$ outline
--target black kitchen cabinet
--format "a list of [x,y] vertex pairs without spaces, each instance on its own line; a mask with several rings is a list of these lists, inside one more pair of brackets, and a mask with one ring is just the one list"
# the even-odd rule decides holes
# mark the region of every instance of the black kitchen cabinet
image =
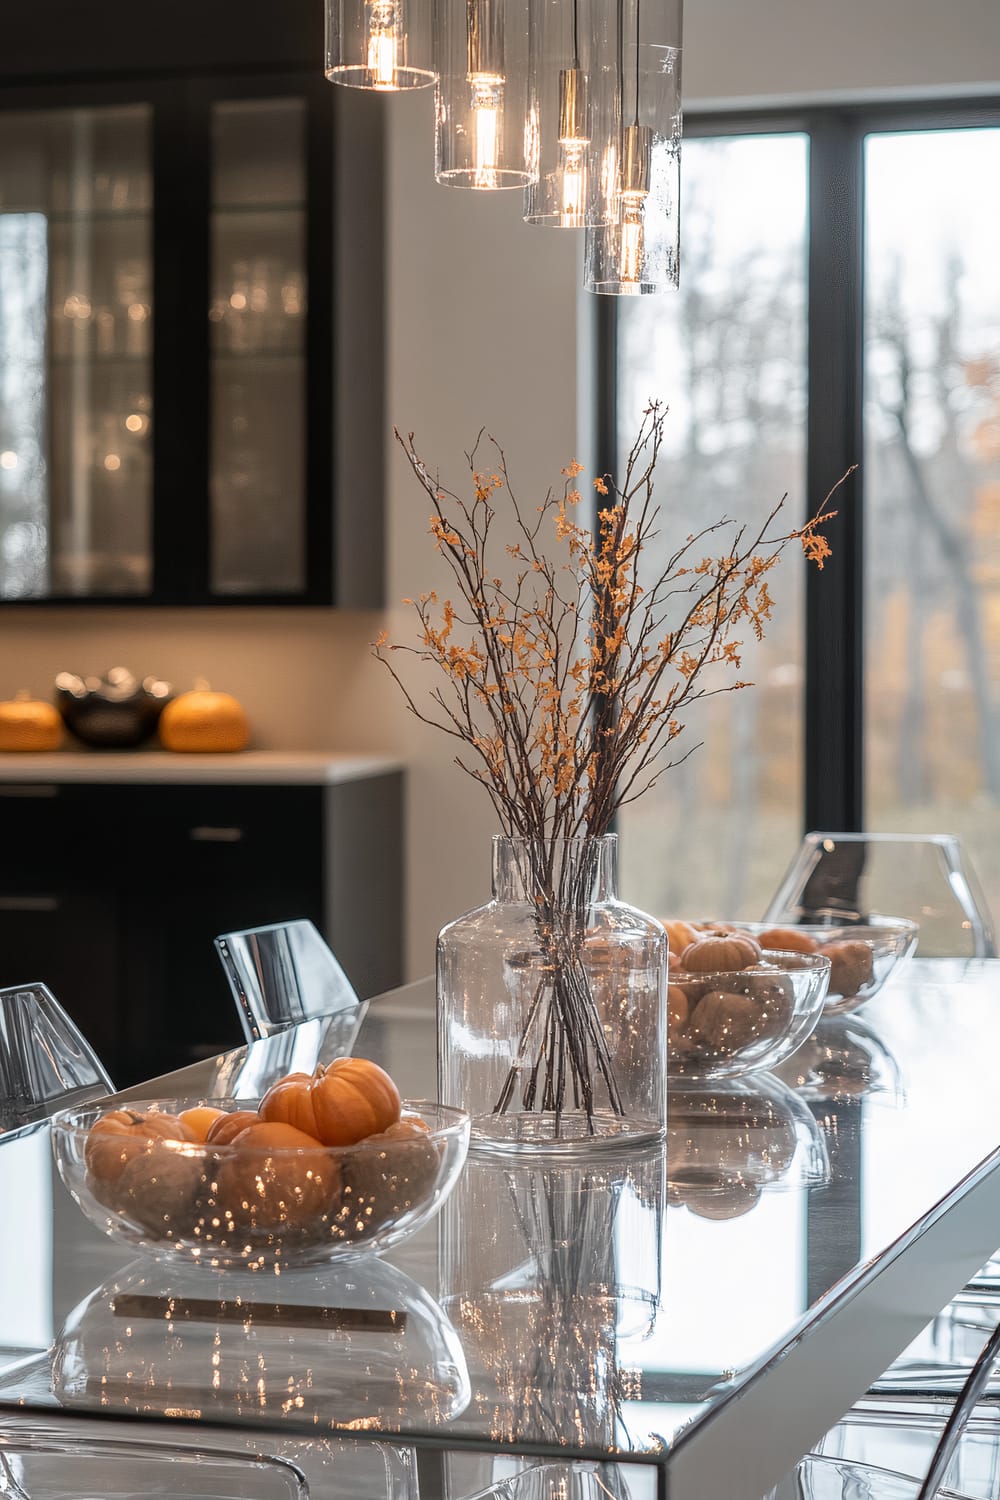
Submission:
[[382,101],[330,85],[322,75],[322,6],[302,0],[267,8],[218,0],[209,7],[172,6],[169,40],[128,8],[117,30],[111,3],[91,46],[68,47],[86,7],[41,0],[0,22],[0,603],[21,609],[50,605],[380,605],[383,601],[383,326]]
[[323,932],[361,995],[369,995],[401,983],[401,775],[393,772],[335,784],[273,785],[9,783],[0,787],[0,987],[38,980],[46,982],[95,1046],[120,1086],[161,1073],[243,1041],[234,1003],[211,940],[221,932],[308,916]]

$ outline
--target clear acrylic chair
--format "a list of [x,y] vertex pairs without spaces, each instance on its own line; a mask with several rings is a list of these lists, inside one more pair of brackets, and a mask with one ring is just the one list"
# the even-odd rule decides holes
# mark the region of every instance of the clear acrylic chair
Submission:
[[80,1495],[102,1496],[102,1500],[140,1500],[144,1496],[196,1497],[200,1500],[309,1500],[309,1488],[299,1468],[287,1459],[224,1451],[200,1444],[197,1448],[165,1443],[88,1436],[52,1423],[29,1427],[22,1421],[0,1424],[0,1494],[19,1500],[77,1500]]
[[863,1404],[849,1413],[765,1500],[924,1500],[993,1500],[1000,1490],[1000,1424],[996,1408],[978,1404],[990,1385],[1000,1351],[1000,1325],[983,1344],[952,1405],[887,1407]]
[[[865,919],[872,911],[910,917],[919,924],[918,956],[996,958],[995,932],[992,918],[977,877],[957,836],[944,834],[840,833],[808,833],[764,916],[764,920],[787,924],[810,918],[840,923]],[[919,1374],[917,1355],[897,1361],[872,1388],[877,1391],[897,1389],[926,1394],[940,1385],[929,1365]],[[973,1289],[1000,1276],[1000,1262],[995,1257],[969,1284]],[[926,1346],[931,1335],[928,1329],[918,1342]]]
[[114,1085],[93,1049],[44,983],[36,982],[0,990],[0,1130],[7,1131],[35,1123],[67,1105],[114,1093]]
[[814,832],[808,833],[763,917],[764,921],[784,924],[807,920],[828,920],[840,924],[878,913],[911,918],[919,924],[918,954],[923,957],[996,957],[995,929],[981,886],[957,837],[945,834],[848,833]]
[[305,1021],[361,1008],[361,1001],[337,959],[313,923],[305,918],[221,935],[214,942],[235,999],[247,1041],[254,1042]]
[[[1000,1351],[1000,1329],[990,1337],[952,1408],[854,1409],[762,1500],[996,1500],[1000,1487],[1000,1415],[995,1408],[978,1405]],[[650,1500],[656,1487],[644,1470],[622,1465],[561,1462],[530,1465],[479,1490],[473,1500]]]

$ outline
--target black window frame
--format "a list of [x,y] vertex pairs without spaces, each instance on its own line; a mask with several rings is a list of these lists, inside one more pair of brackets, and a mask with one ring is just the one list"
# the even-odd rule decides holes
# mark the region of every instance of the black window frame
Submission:
[[[825,104],[747,111],[687,111],[683,130],[688,138],[787,133],[804,134],[808,143],[808,182],[806,504],[813,509],[835,479],[858,463],[839,507],[834,554],[822,570],[808,569],[804,613],[804,705],[803,830],[861,831],[865,828],[864,606],[865,584],[865,486],[863,440],[865,141],[871,134],[1000,127],[1000,94],[974,98],[865,104]],[[614,472],[617,465],[617,298],[597,298],[594,431],[598,472]],[[682,222],[680,271],[684,275]]]

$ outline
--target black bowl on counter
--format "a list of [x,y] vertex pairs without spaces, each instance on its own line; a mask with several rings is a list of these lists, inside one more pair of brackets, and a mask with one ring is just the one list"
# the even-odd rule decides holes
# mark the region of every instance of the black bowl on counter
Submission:
[[68,730],[86,746],[105,749],[127,749],[137,747],[150,738],[155,731],[162,711],[171,696],[170,684],[148,676],[139,683],[126,668],[117,667],[109,670],[103,678],[82,677],[64,671],[55,678],[56,705]]

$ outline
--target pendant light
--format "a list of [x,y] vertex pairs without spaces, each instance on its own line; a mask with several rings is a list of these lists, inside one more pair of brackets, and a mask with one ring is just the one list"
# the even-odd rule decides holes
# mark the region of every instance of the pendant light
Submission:
[[682,0],[326,0],[326,77],[344,85],[384,92],[435,85],[435,174],[439,183],[484,191],[524,188],[524,216],[528,224],[585,229],[585,287],[597,293],[637,296],[678,286],[681,111]]
[[433,60],[430,18],[430,0],[325,0],[326,50],[325,73],[330,80],[348,86],[382,92],[394,92],[433,85],[437,81]]
[[490,191],[527,185],[537,178],[537,143],[527,109],[527,0],[433,0],[433,29],[437,67],[435,176],[440,184]]
[[607,6],[596,0],[529,0],[528,118],[530,135],[536,143],[538,177],[525,191],[524,216],[526,223],[551,227],[582,228],[589,220],[592,127],[590,89],[597,59],[601,56]]
[[614,0],[616,15],[614,54],[615,87],[604,90],[604,106],[593,126],[601,161],[595,173],[594,198],[585,240],[585,287],[597,293],[628,295],[656,293],[679,285],[679,204],[681,121],[681,0]]

